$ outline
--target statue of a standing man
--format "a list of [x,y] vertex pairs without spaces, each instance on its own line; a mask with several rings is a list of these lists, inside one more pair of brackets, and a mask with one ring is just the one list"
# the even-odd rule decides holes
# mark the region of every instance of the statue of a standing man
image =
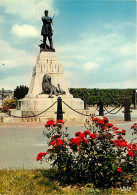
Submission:
[[[41,34],[43,37],[43,43],[44,47],[43,49],[49,48],[47,49],[53,49],[53,44],[52,39],[53,31],[51,26],[52,22],[52,18],[48,16],[48,10],[45,10],[44,13],[46,15],[41,18],[43,23],[42,29],[41,30]],[[50,47],[46,44],[47,38],[48,38],[50,46]]]

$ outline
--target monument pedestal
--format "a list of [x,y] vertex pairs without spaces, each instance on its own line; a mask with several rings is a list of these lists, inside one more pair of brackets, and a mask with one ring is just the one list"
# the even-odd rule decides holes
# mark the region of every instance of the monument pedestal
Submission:
[[[4,122],[21,122],[31,121],[29,122],[35,121],[40,122],[38,121],[46,122],[46,120],[51,119],[52,119],[56,120],[56,116],[55,112],[57,111],[57,104],[56,104],[47,111],[43,113],[36,117],[30,117],[36,115],[42,112],[48,108],[56,101],[57,101],[58,96],[57,96],[53,94],[51,99],[50,97],[49,99],[49,94],[43,94],[42,87],[42,81],[45,74],[48,74],[51,78],[51,83],[55,86],[60,86],[61,90],[65,91],[65,95],[59,95],[62,99],[64,102],[77,111],[82,113],[87,114],[87,112],[84,108],[84,103],[81,99],[77,98],[73,98],[73,97],[69,92],[67,84],[64,77],[64,73],[62,67],[62,65],[56,53],[57,52],[43,51],[38,55],[38,56],[36,65],[34,66],[30,85],[28,95],[27,93],[26,97],[18,101],[17,105],[17,109],[12,109],[9,111],[10,115],[18,116],[19,118],[10,117],[6,116],[2,118],[3,123]],[[74,120],[84,120],[83,116],[75,112],[68,107],[64,104],[63,103],[62,108],[65,113],[64,112],[63,118],[65,121]],[[20,118],[20,117],[24,117],[25,118]],[[29,117],[31,118],[26,118]]]

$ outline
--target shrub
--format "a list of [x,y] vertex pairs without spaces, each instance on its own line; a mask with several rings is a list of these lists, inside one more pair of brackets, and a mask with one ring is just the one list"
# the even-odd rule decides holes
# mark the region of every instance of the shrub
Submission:
[[9,109],[15,109],[16,108],[17,100],[11,99],[7,99],[9,100],[5,100],[3,104],[2,109],[1,111],[6,112],[8,112]]
[[27,93],[28,93],[28,90],[29,88],[25,86],[20,86],[22,85],[18,86],[17,86],[15,90],[14,88],[14,98],[19,99],[24,98]]
[[85,101],[87,105],[93,105],[98,104],[100,99],[103,99],[105,105],[114,105],[116,106],[123,105],[124,99],[126,97],[128,97],[129,98],[131,103],[134,104],[134,108],[135,106],[135,89],[99,89],[93,88],[95,89],[79,88],[70,88],[70,93],[76,98],[80,98]]
[[135,183],[136,162],[136,158],[137,144],[133,143],[129,143],[123,138],[126,134],[126,130],[120,130],[111,123],[109,123],[108,118],[104,117],[100,118],[92,117],[92,125],[87,127],[89,128],[83,132],[80,131],[75,133],[75,137],[71,138],[67,132],[67,128],[63,131],[62,129],[63,125],[63,121],[47,121],[46,126],[45,124],[46,130],[45,134],[48,138],[48,144],[50,148],[45,153],[38,153],[37,160],[43,161],[50,162],[52,166],[57,168],[57,172],[56,177],[60,183],[65,184],[88,183],[92,182],[95,187],[101,187],[105,188],[114,187],[127,186],[131,186]]

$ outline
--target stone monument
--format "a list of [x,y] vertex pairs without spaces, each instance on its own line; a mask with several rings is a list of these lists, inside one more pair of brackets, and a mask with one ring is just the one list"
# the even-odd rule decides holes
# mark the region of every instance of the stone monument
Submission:
[[[48,12],[49,11],[45,10],[45,16],[42,17],[43,26],[42,27],[41,34],[43,37],[43,42],[39,45],[40,49],[40,52],[37,58],[37,62],[33,69],[32,76],[29,88],[29,91],[25,98],[19,100],[17,104],[17,109],[11,109],[10,112],[11,117],[5,115],[2,120],[5,122],[38,121],[42,121],[44,122],[49,119],[56,119],[56,115],[55,113],[57,110],[57,106],[56,104],[47,111],[43,113],[36,117],[29,117],[35,115],[45,110],[53,104],[57,99],[59,95],[64,102],[65,102],[71,107],[77,111],[85,114],[89,111],[84,110],[84,103],[81,99],[77,98],[73,98],[73,96],[69,92],[67,84],[65,79],[63,70],[62,65],[54,48],[53,49],[53,44],[52,37],[53,33],[51,25],[52,25],[52,18],[48,17]],[[68,107],[64,104],[62,105],[64,113],[63,118],[65,121],[74,120],[82,120],[83,116],[75,112]],[[49,42],[49,46],[47,43],[47,37]],[[12,117],[13,115],[19,117]]]

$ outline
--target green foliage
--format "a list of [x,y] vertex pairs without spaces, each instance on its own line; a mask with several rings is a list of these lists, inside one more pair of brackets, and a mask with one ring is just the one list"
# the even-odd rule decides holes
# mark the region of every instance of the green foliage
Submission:
[[95,187],[99,188],[100,187],[106,188],[115,187],[128,186],[132,187],[135,183],[136,163],[136,158],[137,144],[132,143],[128,144],[124,137],[126,133],[126,130],[118,131],[118,128],[113,126],[113,124],[109,123],[108,118],[104,117],[102,119],[98,118],[92,118],[92,123],[89,129],[83,132],[76,132],[75,137],[71,138],[67,132],[67,127],[64,131],[62,128],[63,124],[53,122],[49,120],[45,126],[46,128],[45,136],[46,134],[49,140],[47,144],[51,147],[44,153],[38,153],[37,160],[49,162],[53,167],[57,168],[57,173],[56,171],[55,177],[62,185],[67,184],[82,184],[93,183]]
[[80,98],[85,101],[87,105],[93,105],[98,104],[99,100],[102,99],[103,99],[105,104],[108,105],[123,105],[124,99],[126,97],[130,98],[131,103],[134,104],[135,104],[135,89],[99,89],[93,88],[95,89],[78,88],[70,88],[70,92],[74,97],[75,98]]
[[18,85],[14,91],[14,98],[18,100],[19,99],[26,97],[25,96],[28,92],[28,90],[29,88],[25,86],[21,86],[21,84],[19,87]]

